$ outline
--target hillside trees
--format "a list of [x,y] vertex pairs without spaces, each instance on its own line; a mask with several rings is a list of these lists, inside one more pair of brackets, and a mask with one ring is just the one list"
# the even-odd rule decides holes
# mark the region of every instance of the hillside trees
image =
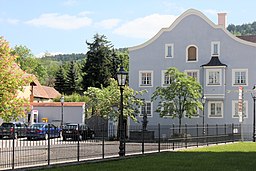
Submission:
[[1,57],[0,64],[0,117],[6,122],[8,122],[12,120],[16,120],[20,117],[24,117],[26,112],[26,107],[28,112],[29,108],[29,101],[21,97],[18,97],[19,91],[23,91],[23,87],[29,85],[31,78],[17,66],[16,61],[18,57],[14,54],[12,49],[9,47],[9,43],[2,37],[0,37],[0,59]]
[[233,34],[238,36],[243,35],[256,35],[256,21],[255,21],[252,23],[244,24],[240,25],[236,25],[232,24],[228,25],[227,30],[231,32]]

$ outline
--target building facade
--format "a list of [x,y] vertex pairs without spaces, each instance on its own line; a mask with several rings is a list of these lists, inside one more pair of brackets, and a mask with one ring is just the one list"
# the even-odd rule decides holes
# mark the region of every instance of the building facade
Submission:
[[[130,87],[136,90],[142,90],[146,89],[148,93],[144,94],[141,98],[145,99],[145,107],[141,108],[143,112],[147,113],[148,125],[156,125],[159,123],[164,125],[177,124],[179,119],[162,118],[155,112],[158,102],[156,101],[151,101],[152,94],[158,86],[167,86],[169,77],[164,73],[168,68],[173,67],[192,76],[202,84],[203,94],[206,100],[203,111],[198,111],[198,117],[182,119],[182,124],[202,124],[203,120],[205,124],[231,124],[229,123],[240,124],[239,119],[238,110],[240,109],[238,103],[238,90],[241,85],[243,88],[243,124],[251,127],[253,119],[253,100],[251,94],[253,86],[256,84],[256,43],[243,40],[231,34],[226,28],[226,14],[222,13],[218,14],[218,24],[215,24],[199,11],[193,9],[189,9],[176,19],[169,28],[163,28],[152,38],[143,44],[129,48],[130,61],[129,76],[129,83]],[[138,117],[138,121],[142,121],[142,113]],[[130,121],[130,125],[142,124]],[[252,128],[247,128],[249,132]]]

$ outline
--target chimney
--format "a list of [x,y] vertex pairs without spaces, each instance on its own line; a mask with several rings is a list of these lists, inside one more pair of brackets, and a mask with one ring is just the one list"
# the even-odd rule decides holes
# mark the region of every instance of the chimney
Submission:
[[218,13],[218,24],[219,26],[223,26],[223,28],[226,28],[226,21],[227,23],[226,18],[227,18],[226,15],[228,13]]

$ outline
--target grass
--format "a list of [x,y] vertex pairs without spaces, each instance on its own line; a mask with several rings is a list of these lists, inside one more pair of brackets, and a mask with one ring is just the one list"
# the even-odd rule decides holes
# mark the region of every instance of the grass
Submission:
[[223,145],[219,145],[206,147],[189,149],[172,152],[168,152],[158,153],[151,155],[141,155],[137,157],[122,159],[123,160],[110,161],[94,163],[88,163],[79,165],[53,168],[46,170],[55,171],[80,171],[84,170],[89,171],[150,171],[189,171],[228,171],[241,171],[245,170],[248,171],[252,170],[256,170],[256,143],[242,142],[238,143]]

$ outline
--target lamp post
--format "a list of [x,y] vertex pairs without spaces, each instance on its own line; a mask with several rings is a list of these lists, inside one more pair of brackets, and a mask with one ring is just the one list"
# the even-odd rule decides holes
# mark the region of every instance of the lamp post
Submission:
[[117,73],[117,77],[118,85],[120,88],[120,108],[119,129],[120,137],[119,154],[120,158],[121,156],[125,156],[125,146],[124,141],[125,143],[124,126],[123,109],[123,92],[126,81],[126,78],[128,74],[124,69],[122,65]]
[[203,96],[201,100],[203,105],[203,117],[202,115],[203,119],[202,123],[203,127],[203,137],[205,134],[205,106],[206,98],[203,94]]
[[63,113],[64,99],[64,95],[62,95],[60,99],[61,105],[61,128],[63,125]]
[[256,94],[256,85],[254,85],[253,90],[251,94],[253,99],[253,142],[255,142],[255,108]]

